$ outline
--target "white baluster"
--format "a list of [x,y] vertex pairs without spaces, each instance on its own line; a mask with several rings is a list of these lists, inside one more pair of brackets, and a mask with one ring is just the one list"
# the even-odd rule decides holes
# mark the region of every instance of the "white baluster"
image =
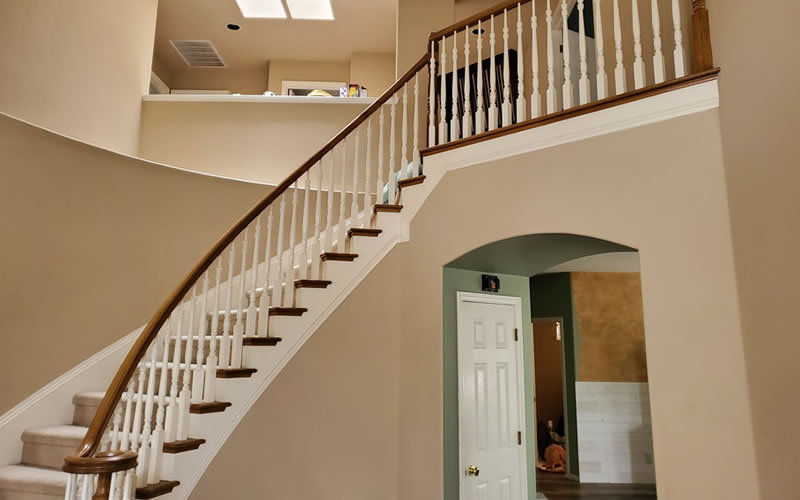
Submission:
[[346,221],[345,217],[346,209],[346,194],[347,196],[346,185],[347,157],[347,137],[342,142],[342,164],[340,182],[340,194],[339,215],[337,231],[337,252],[341,253],[345,253],[346,227]]
[[319,168],[319,176],[318,185],[316,191],[314,230],[314,235],[311,247],[311,268],[310,279],[321,279],[320,269],[321,261],[320,257],[321,251],[320,236],[321,238],[321,212],[323,188],[323,159],[321,158],[318,164]]
[[674,52],[675,74],[676,78],[680,78],[686,76],[685,53],[683,43],[683,37],[681,23],[681,17],[680,4],[679,0],[672,0],[672,11],[674,31],[674,35],[675,47]]
[[385,203],[390,204],[391,202],[388,197],[388,186],[387,189],[387,199],[384,201],[384,183],[383,179],[384,167],[384,157],[385,153],[384,148],[384,125],[385,119],[384,106],[381,106],[380,110],[379,121],[378,155],[377,180],[377,194],[379,205]]
[[403,86],[403,97],[401,132],[401,155],[400,174],[399,179],[404,179],[408,177],[409,173],[407,169],[408,161],[408,157],[407,153],[408,147],[408,85],[406,82]]
[[608,78],[605,67],[604,44],[604,40],[602,20],[602,0],[594,0],[594,14],[595,42],[597,66],[597,74],[596,78],[597,90],[597,99],[601,100],[608,97]]
[[481,21],[478,21],[477,60],[478,58],[477,77],[477,91],[475,125],[475,133],[478,134],[485,132],[485,117],[486,109],[484,103],[484,89],[483,66],[483,30]]
[[365,168],[364,191],[364,216],[361,223],[361,227],[365,227],[369,224],[372,211],[372,184],[371,173],[373,169],[372,166],[372,156],[371,152],[372,148],[372,124],[371,115],[367,119],[366,148]]
[[627,92],[627,79],[623,56],[623,44],[621,26],[621,20],[619,6],[619,0],[613,0],[614,16],[614,27],[616,56],[615,79],[616,95],[620,95]]
[[143,418],[143,431],[141,437],[141,447],[139,448],[137,462],[137,487],[143,487],[147,485],[149,465],[151,458],[152,417],[155,400],[156,365],[158,350],[158,346],[162,344],[163,337],[168,336],[169,327],[171,319],[162,328],[159,335],[150,348],[150,363],[148,375],[147,389],[144,395],[145,399],[145,404]]
[[512,105],[511,100],[510,64],[509,57],[509,34],[507,10],[506,8],[504,11],[504,26],[503,30],[504,50],[503,83],[502,123],[502,126],[507,126],[512,123],[511,116]]
[[458,82],[457,78],[458,60],[458,48],[456,32],[453,32],[453,40],[452,59],[453,65],[451,85],[451,91],[452,95],[451,108],[450,135],[450,140],[453,141],[459,139],[460,127],[460,121],[458,109]]
[[[161,372],[158,393],[155,428],[151,436],[149,469],[147,475],[148,484],[158,483],[161,479],[161,461],[163,453],[163,448],[165,428],[166,395],[167,389],[167,375],[169,364],[169,333],[164,334],[163,343],[162,360],[160,364]],[[181,331],[182,312],[173,312],[173,316],[177,316],[177,328],[175,320],[170,323],[175,327],[176,335],[179,338]],[[173,396],[172,403],[176,399]]]
[[[446,45],[446,37],[443,37],[441,44],[440,65],[441,69],[440,96],[440,112],[439,135],[439,144],[443,144],[448,142],[448,127],[446,117],[446,98],[447,94],[446,89],[446,68],[447,64]],[[389,204],[393,203],[390,198]]]
[[283,305],[283,299],[284,295],[283,288],[283,257],[284,253],[283,246],[283,241],[285,229],[286,198],[287,194],[285,191],[281,196],[279,215],[279,220],[277,238],[276,254],[277,268],[273,277],[272,296],[272,300],[271,305],[275,307],[279,307]]
[[[259,260],[261,228],[261,214],[256,219],[252,261],[253,267],[250,288],[247,297],[247,307],[245,321],[245,335],[251,337],[256,335],[258,318],[257,297],[258,271],[260,262]],[[244,274],[241,279],[244,283]],[[202,363],[198,358],[198,364]],[[201,341],[198,347],[202,345]]]
[[95,489],[95,481],[96,475],[90,475],[86,474],[82,476],[81,495],[81,500],[90,500],[93,493]]
[[[169,355],[169,339],[165,339],[162,369],[162,374],[167,373],[169,367],[171,378],[168,407],[166,409],[166,419],[164,425],[164,442],[171,442],[176,440],[176,432],[178,416],[178,383],[180,372],[180,366],[182,347],[183,318],[182,303],[172,313],[177,316],[177,323],[174,329],[173,342],[173,351],[170,360]],[[159,392],[160,398],[165,395],[163,390]]]
[[[123,450],[129,450],[133,449],[130,445],[130,440],[133,430],[132,426],[133,412],[133,408],[136,396],[135,391],[135,376],[136,372],[133,374],[129,380],[125,396],[125,403],[124,418],[122,426],[122,433],[120,445],[118,449]],[[140,370],[139,366],[136,370]]]
[[283,305],[289,307],[294,307],[294,294],[296,247],[297,216],[298,196],[298,182],[295,180],[292,196],[290,223],[289,241],[289,245],[287,275],[285,281],[284,300]]
[[539,87],[540,83],[539,74],[539,57],[538,38],[537,34],[538,30],[538,21],[536,13],[536,0],[532,0],[531,5],[532,12],[531,19],[531,35],[532,45],[531,56],[532,76],[531,109],[531,118],[536,118],[542,115],[542,98]]
[[241,358],[243,346],[243,338],[245,329],[244,318],[244,310],[246,306],[245,296],[246,294],[246,276],[248,247],[249,226],[244,230],[244,238],[242,242],[242,253],[241,257],[239,278],[238,303],[236,315],[236,323],[233,329],[233,333],[231,343],[231,360],[230,364],[231,368],[241,368]]
[[336,152],[334,147],[330,154],[330,166],[331,164],[329,186],[327,200],[326,227],[324,242],[324,252],[334,252],[333,241],[333,218],[334,196],[334,187],[336,168]]
[[646,70],[643,58],[643,53],[641,41],[641,32],[639,10],[638,6],[639,0],[632,0],[633,33],[634,41],[634,53],[635,57],[634,64],[634,77],[635,89],[642,89],[646,84]]
[[269,205],[267,217],[265,255],[264,266],[264,276],[262,292],[259,298],[259,307],[258,316],[257,335],[261,337],[268,337],[270,296],[269,290],[271,270],[272,233],[273,223],[273,204]]
[[[415,75],[414,94],[413,139],[413,147],[412,156],[413,166],[411,175],[415,176],[415,177],[420,175],[421,161],[419,150],[419,72]],[[365,211],[370,207],[365,202]]]
[[355,137],[354,142],[353,176],[352,183],[352,197],[350,211],[350,227],[352,228],[356,227],[359,209],[358,196],[359,179],[360,175],[359,166],[360,140],[360,129],[356,128],[354,132]]
[[494,15],[492,15],[490,19],[490,67],[490,98],[489,96],[488,130],[495,130],[498,125],[497,92],[496,63],[496,36],[494,26]]
[[[220,297],[222,292],[222,258],[218,257],[215,273],[215,294],[213,308],[211,314],[211,333],[212,337],[210,341],[208,358],[206,359],[205,372],[205,380],[203,398],[204,402],[215,402],[216,376],[216,372],[219,365],[218,356],[218,343],[220,301]],[[207,321],[206,317],[203,321]]]
[[65,500],[75,500],[78,488],[78,474],[69,474],[67,479],[67,483],[65,491]]
[[219,356],[218,361],[218,368],[230,368],[232,324],[231,317],[235,254],[235,245],[233,242],[230,246],[227,278],[226,301],[224,309],[223,332],[220,342]]
[[301,243],[298,257],[299,271],[299,279],[308,279],[308,258],[307,254],[308,240],[309,211],[310,195],[310,169],[305,175],[305,182],[302,215],[302,222]]
[[546,94],[547,100],[547,113],[550,114],[556,112],[558,105],[557,93],[555,85],[554,59],[553,28],[553,12],[551,8],[550,0],[548,0],[546,13],[547,35],[547,52],[548,74],[548,86]]
[[584,4],[585,0],[578,0],[579,26],[579,39],[580,61],[580,69],[581,73],[579,83],[579,94],[580,104],[585,104],[589,102],[591,98],[591,86],[588,74],[587,52],[585,23],[584,12],[585,6]]
[[653,60],[654,64],[654,81],[656,84],[664,82],[666,79],[666,71],[665,73],[666,64],[665,57],[662,50],[662,41],[661,34],[660,17],[658,4],[658,0],[651,0],[651,9],[654,38],[654,56]]
[[[179,395],[176,439],[179,441],[186,440],[188,436],[191,392],[191,375],[193,370],[192,365],[194,333],[194,322],[196,302],[195,291],[196,286],[193,286],[191,296],[191,307],[189,311],[189,320],[187,340],[184,356],[184,365],[182,385],[182,389]],[[202,339],[197,341],[201,343]]]
[[[145,365],[149,352],[147,352],[138,366],[138,375],[137,388],[133,420],[130,447],[129,450],[138,451],[139,447],[139,440],[142,430],[142,420],[144,411],[145,397],[145,387],[147,372]],[[150,350],[154,349],[151,343]]]
[[393,204],[397,203],[397,182],[395,176],[395,139],[396,133],[395,128],[396,106],[397,98],[393,95],[390,101],[391,101],[390,114],[390,125],[389,148],[389,164],[388,187],[388,203]]
[[428,128],[428,146],[431,147],[437,144],[436,139],[435,110],[436,105],[435,92],[435,86],[437,70],[436,71],[435,48],[435,42],[431,41],[429,68],[429,87],[428,110],[429,119]]
[[471,98],[470,63],[470,48],[469,37],[470,31],[468,26],[464,31],[465,35],[465,68],[464,91],[465,101],[462,119],[462,137],[470,137],[472,130]]
[[516,122],[521,122],[526,120],[526,111],[527,105],[525,97],[524,88],[525,73],[524,72],[523,41],[523,33],[522,10],[521,3],[517,3],[517,10],[518,17],[517,22],[517,78],[518,82],[516,108],[517,111]]
[[110,447],[111,450],[119,450],[120,436],[120,428],[122,424],[122,411],[123,405],[121,400],[117,405],[112,418],[111,446]]
[[571,71],[571,55],[568,22],[568,15],[567,0],[562,0],[561,10],[562,14],[562,37],[563,51],[564,73],[564,80],[562,88],[563,109],[568,109],[574,107],[574,94]]
[[198,343],[196,362],[196,368],[194,371],[192,380],[191,403],[198,403],[202,402],[204,382],[205,344],[207,333],[208,324],[207,317],[207,307],[209,283],[209,273],[208,270],[204,273],[201,303],[201,308],[199,324]]

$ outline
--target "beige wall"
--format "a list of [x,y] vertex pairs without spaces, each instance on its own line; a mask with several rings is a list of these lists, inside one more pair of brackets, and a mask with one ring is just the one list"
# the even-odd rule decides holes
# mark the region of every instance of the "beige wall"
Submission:
[[395,82],[395,53],[372,53],[362,52],[351,55],[349,83],[356,83],[366,87],[370,97],[378,97]]
[[[261,418],[247,417],[209,469],[194,497],[212,498],[231,473],[236,473],[241,496],[256,496],[273,488],[286,500],[310,498],[309,491],[350,478],[355,482],[364,481],[364,457],[376,455],[376,448],[386,448],[379,457],[397,465],[397,483],[379,467],[373,468],[384,478],[382,498],[433,500],[442,496],[442,266],[478,246],[521,234],[562,232],[602,238],[638,248],[641,254],[645,325],[659,499],[695,498],[699,490],[707,500],[752,499],[758,497],[750,411],[739,322],[717,111],[711,111],[453,172],[444,177],[411,224],[411,242],[399,245],[297,356],[258,403]],[[338,432],[343,420],[325,418],[330,412],[337,416],[342,407],[352,409],[351,418],[372,417],[367,437],[339,439],[335,437],[336,450],[315,446],[311,437]],[[375,396],[373,389],[362,391],[377,365],[396,368],[394,375],[380,376],[390,394]],[[348,373],[355,362],[366,364],[357,385],[330,382],[331,369]],[[356,491],[348,484],[347,499],[376,499],[370,478],[369,487]],[[474,204],[488,191],[504,194],[490,204]],[[278,430],[265,429],[266,415],[280,415]],[[396,398],[397,416],[383,413],[387,398]],[[268,432],[264,446],[251,446],[251,436]],[[296,466],[250,468],[255,464],[291,462]],[[352,322],[355,312],[367,315],[368,320]],[[687,443],[704,443],[687,454]],[[565,195],[582,202],[564,204]],[[376,445],[372,435],[383,436]],[[390,457],[397,445],[397,460]],[[396,389],[387,380],[397,380]]]
[[429,50],[428,41],[428,35],[453,23],[454,15],[454,0],[398,0],[397,23],[397,33],[396,74],[399,76],[403,74]]
[[186,68],[179,71],[173,71],[169,76],[171,89],[229,90],[233,93],[261,95],[267,90],[269,67],[265,62],[264,67],[237,70],[214,68]]
[[339,62],[305,61],[274,60],[270,62],[269,72],[268,89],[277,94],[281,94],[283,80],[311,81],[332,81],[349,83],[350,74],[350,65],[349,61]]
[[577,381],[598,382],[647,382],[647,364],[645,350],[645,338],[640,277],[638,273],[611,273],[579,272],[570,274],[575,312],[580,340]]
[[79,143],[0,115],[0,150],[2,154],[0,234],[5,238],[0,250],[0,333],[4,347],[0,352],[0,378],[7,381],[0,393],[0,415],[58,376],[146,322],[164,298],[204,253],[249,207],[270,190],[267,186],[225,180],[155,165]]
[[278,184],[314,154],[367,106],[363,104],[338,103],[194,102],[143,102],[140,157],[207,173],[274,184]]
[[148,92],[156,17],[157,0],[144,0],[133,2],[110,2],[102,0],[28,0],[0,2],[0,96],[0,111],[58,132],[102,147],[130,154],[137,153],[141,96]]
[[742,0],[708,0],[715,64],[722,68],[720,82],[722,128],[737,274],[754,422],[762,498],[766,500],[797,497],[796,451],[800,446],[796,415],[800,409],[800,390],[796,387],[800,376],[800,337],[797,333],[796,309],[800,299],[800,261],[800,232],[796,229],[800,214],[800,199],[797,188],[800,184],[800,143],[796,136],[800,96],[797,91],[800,69],[796,61],[798,46],[796,22],[800,17],[800,3],[787,0],[772,1],[767,8],[756,8],[753,2]]

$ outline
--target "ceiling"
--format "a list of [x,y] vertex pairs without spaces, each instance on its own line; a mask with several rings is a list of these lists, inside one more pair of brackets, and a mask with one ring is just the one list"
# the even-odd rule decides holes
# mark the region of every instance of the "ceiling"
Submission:
[[[159,2],[155,46],[156,56],[173,71],[189,69],[170,44],[168,40],[211,40],[229,69],[240,70],[264,67],[268,60],[348,61],[353,52],[395,52],[396,0],[331,0],[335,21],[277,19],[244,19],[235,0],[163,0]],[[242,26],[238,32],[225,28],[229,22]]]

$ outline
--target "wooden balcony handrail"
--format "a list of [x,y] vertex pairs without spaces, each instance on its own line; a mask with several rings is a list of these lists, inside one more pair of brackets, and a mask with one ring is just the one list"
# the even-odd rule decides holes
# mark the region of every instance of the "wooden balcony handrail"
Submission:
[[429,35],[429,42],[438,40],[447,35],[451,35],[455,32],[459,32],[466,28],[476,25],[480,21],[484,21],[488,20],[494,15],[502,14],[504,10],[510,9],[520,5],[525,5],[532,0],[506,0],[496,5],[483,10],[474,15],[464,19]]

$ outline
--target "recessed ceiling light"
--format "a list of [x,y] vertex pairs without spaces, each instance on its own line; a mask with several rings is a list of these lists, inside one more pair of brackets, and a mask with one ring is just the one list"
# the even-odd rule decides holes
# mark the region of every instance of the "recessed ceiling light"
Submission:
[[331,0],[287,0],[287,4],[289,8],[290,14],[293,19],[331,20],[335,19],[334,18],[331,4]]
[[283,7],[281,0],[236,0],[242,14],[245,18],[286,18],[286,13]]
[[240,30],[240,26],[237,24],[229,23],[231,24],[227,24],[226,28],[232,31],[236,31]]

